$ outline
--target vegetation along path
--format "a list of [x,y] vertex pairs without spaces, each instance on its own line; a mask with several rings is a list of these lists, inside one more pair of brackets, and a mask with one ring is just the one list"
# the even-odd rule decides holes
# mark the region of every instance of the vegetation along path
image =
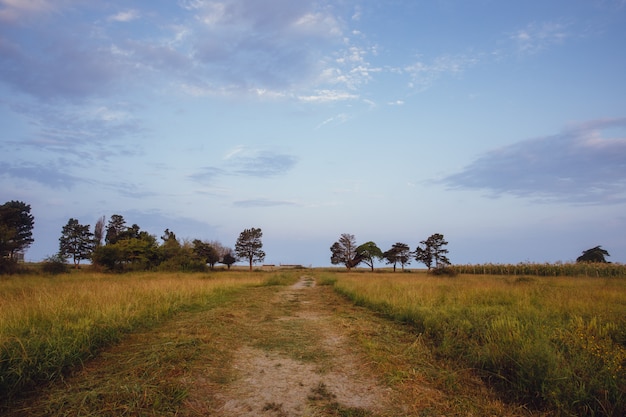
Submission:
[[158,328],[131,335],[118,345],[104,351],[65,379],[16,402],[3,412],[6,416],[81,415],[270,416],[430,416],[453,415],[525,415],[524,410],[502,404],[477,380],[463,371],[441,368],[417,336],[406,327],[389,321],[354,305],[334,293],[331,286],[316,285],[315,278],[303,275],[296,284],[253,287],[236,292],[227,302],[215,308],[182,313]]

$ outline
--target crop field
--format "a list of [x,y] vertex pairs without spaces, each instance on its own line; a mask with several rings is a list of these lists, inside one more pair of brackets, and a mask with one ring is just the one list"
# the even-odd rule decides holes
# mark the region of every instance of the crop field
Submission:
[[219,303],[238,288],[260,284],[265,277],[255,274],[231,271],[227,273],[198,274],[150,273],[114,275],[79,273],[50,277],[34,275],[0,278],[0,393],[7,395],[40,383],[56,379],[73,366],[95,356],[100,349],[118,342],[126,334],[161,324],[178,312],[202,308]]
[[432,348],[437,356],[455,361],[478,372],[510,400],[552,410],[564,415],[596,415],[617,416],[626,415],[626,278],[607,278],[476,275],[460,275],[453,278],[434,277],[424,273],[398,274],[342,273],[327,278],[335,281],[335,289],[356,303],[381,312],[392,319],[410,323]]

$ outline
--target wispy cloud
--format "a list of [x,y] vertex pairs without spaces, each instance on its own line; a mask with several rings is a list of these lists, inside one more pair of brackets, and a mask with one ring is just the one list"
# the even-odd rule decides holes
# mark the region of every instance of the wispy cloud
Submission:
[[131,10],[122,11],[117,13],[117,14],[110,16],[108,19],[112,21],[119,22],[130,22],[139,18],[140,17],[140,13],[136,10],[131,9]]
[[260,178],[266,178],[284,175],[294,167],[297,162],[297,158],[293,155],[265,150],[260,150],[250,149],[243,146],[239,146],[229,152],[224,156],[222,167],[211,166],[202,168],[190,176],[193,180],[203,183],[212,182],[219,177],[224,176],[244,176]]
[[510,35],[510,39],[515,43],[520,54],[534,54],[544,50],[553,45],[561,44],[571,36],[569,26],[572,24],[564,22],[535,22],[531,23],[524,28],[516,31]]
[[495,196],[506,194],[538,200],[590,204],[626,203],[626,118],[594,120],[567,128],[560,134],[523,141],[509,146],[491,151],[483,155],[459,172],[443,179],[441,182],[454,189],[485,189]]
[[411,80],[409,84],[410,87],[420,91],[428,89],[439,79],[444,76],[459,76],[469,68],[475,65],[480,61],[477,55],[459,54],[457,55],[442,55],[435,58],[429,62],[425,60],[421,59],[401,69],[400,71],[409,75]]
[[76,184],[86,182],[84,178],[65,173],[61,166],[54,166],[50,163],[30,163],[22,162],[10,163],[0,161],[0,176],[2,176],[35,182],[54,189],[72,189]]
[[240,175],[259,177],[271,177],[286,173],[294,166],[297,160],[294,156],[285,154],[280,154],[264,151],[248,156],[239,156],[233,159],[234,161],[233,172]]
[[139,121],[132,114],[126,103],[104,105],[96,103],[84,103],[79,106],[70,106],[58,107],[50,103],[16,102],[8,106],[14,113],[26,118],[31,126],[31,134],[19,140],[15,139],[7,142],[5,146],[20,148],[26,146],[34,148],[38,151],[43,151],[61,154],[65,157],[74,156],[79,157],[81,161],[105,160],[109,157],[114,155],[135,153],[127,142],[129,138],[144,134],[146,130]]
[[358,99],[358,95],[348,92],[344,91],[330,90],[321,90],[309,95],[305,95],[299,96],[299,100],[303,102],[316,103],[325,103],[339,101],[351,100]]
[[253,208],[273,207],[284,206],[296,206],[297,204],[293,202],[289,201],[277,200],[273,200],[261,198],[257,199],[253,199],[236,201],[232,204],[236,207]]

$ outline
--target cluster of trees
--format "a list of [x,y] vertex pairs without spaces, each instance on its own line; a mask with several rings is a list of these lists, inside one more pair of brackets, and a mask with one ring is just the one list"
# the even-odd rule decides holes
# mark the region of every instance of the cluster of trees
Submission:
[[245,230],[240,234],[234,250],[216,241],[203,241],[198,239],[180,242],[173,231],[166,229],[160,239],[162,243],[158,243],[155,236],[141,230],[137,224],[128,227],[122,215],[114,214],[105,227],[105,217],[98,220],[92,233],[89,225],[81,225],[78,220],[71,218],[63,228],[59,243],[59,256],[64,259],[72,259],[76,268],[82,260],[91,260],[93,264],[101,266],[110,271],[145,270],[151,269],[193,271],[202,271],[208,265],[212,270],[217,263],[224,264],[229,268],[240,259],[248,259],[251,270],[253,263],[264,260],[265,254],[262,250],[262,230],[254,228]]
[[20,201],[10,201],[0,205],[0,272],[10,272],[20,256],[23,256],[24,251],[35,241],[32,236],[32,232],[34,225],[34,217],[30,212],[31,206]]
[[428,269],[435,268],[439,269],[450,265],[450,261],[447,256],[448,251],[445,247],[448,243],[442,234],[433,234],[428,239],[421,241],[415,251],[411,251],[409,245],[400,242],[393,244],[391,248],[384,252],[372,241],[357,245],[354,235],[345,233],[330,247],[331,255],[331,261],[332,265],[344,264],[349,270],[362,263],[374,270],[375,261],[384,261],[388,264],[392,264],[395,273],[397,264],[401,265],[402,270],[414,260],[425,264]]

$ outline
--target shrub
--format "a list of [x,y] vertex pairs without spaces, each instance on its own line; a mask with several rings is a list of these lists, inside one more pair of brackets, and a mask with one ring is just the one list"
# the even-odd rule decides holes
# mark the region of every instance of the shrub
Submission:
[[45,273],[54,275],[58,274],[67,273],[68,271],[68,266],[64,258],[58,254],[47,257],[43,262],[42,265],[42,271]]
[[443,266],[441,267],[435,268],[430,271],[432,275],[439,276],[448,276],[452,277],[457,276],[457,273],[454,267],[448,266]]

